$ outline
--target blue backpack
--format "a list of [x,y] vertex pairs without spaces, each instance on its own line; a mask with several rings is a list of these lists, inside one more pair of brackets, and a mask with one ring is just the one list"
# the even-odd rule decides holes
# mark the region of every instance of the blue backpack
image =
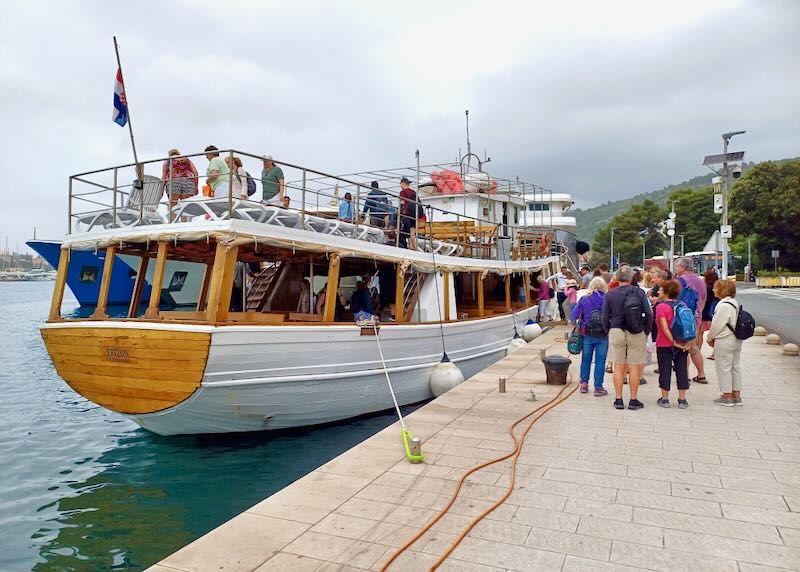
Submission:
[[685,279],[679,277],[678,280],[681,286],[681,290],[677,300],[682,302],[690,309],[693,314],[696,312],[698,305],[698,300],[697,293],[693,289],[689,287]]
[[673,322],[670,330],[673,338],[680,342],[685,342],[694,340],[697,334],[697,329],[694,312],[682,301],[678,301],[676,304],[670,303],[674,313]]

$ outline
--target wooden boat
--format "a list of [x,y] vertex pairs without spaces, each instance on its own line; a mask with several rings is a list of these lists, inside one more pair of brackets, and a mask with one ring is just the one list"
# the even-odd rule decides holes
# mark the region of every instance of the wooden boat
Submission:
[[[162,221],[142,217],[141,223],[122,226],[114,214],[105,227],[67,234],[63,241],[49,318],[40,331],[58,373],[74,390],[95,403],[129,418],[148,430],[165,435],[270,430],[332,422],[392,407],[384,372],[386,367],[400,404],[414,403],[431,398],[430,377],[445,352],[467,378],[504,356],[511,340],[529,318],[535,318],[535,302],[529,299],[531,278],[538,273],[551,274],[559,262],[557,257],[527,257],[524,247],[505,252],[517,230],[474,220],[436,223],[436,210],[427,206],[427,221],[419,224],[417,250],[398,248],[396,232],[363,224],[358,214],[368,189],[360,182],[299,167],[303,182],[287,186],[303,194],[299,210],[293,211],[238,198],[200,199],[157,207],[168,212]],[[104,266],[95,312],[86,319],[64,319],[60,309],[73,251],[105,251]],[[184,311],[161,310],[165,269],[174,262],[201,264],[205,271],[194,308]],[[326,296],[317,314],[311,296],[298,308],[304,284],[310,284],[315,293],[341,291],[346,302],[358,279],[365,283],[374,303],[394,312],[394,320],[377,324],[356,322],[335,296]],[[353,187],[356,220],[346,224],[311,208],[309,174],[326,179],[325,188]],[[112,319],[105,314],[116,256],[139,260],[128,316]],[[80,196],[73,188],[86,175],[78,175],[70,186],[70,208]],[[142,299],[145,278],[153,283],[148,301]],[[251,284],[248,289],[235,290],[238,275]],[[108,188],[115,204],[122,204],[116,195],[126,190]],[[83,215],[70,211],[70,220]],[[524,289],[524,298],[511,295]],[[509,240],[496,240],[504,232]]]

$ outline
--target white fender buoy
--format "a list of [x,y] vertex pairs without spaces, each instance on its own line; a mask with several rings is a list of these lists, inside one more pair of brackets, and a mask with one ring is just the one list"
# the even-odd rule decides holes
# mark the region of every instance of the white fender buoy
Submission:
[[766,343],[770,345],[779,345],[780,343],[780,337],[776,334],[773,333],[766,336]]
[[783,355],[796,356],[800,355],[800,349],[797,344],[791,343],[786,343],[783,348]]
[[765,336],[768,334],[767,333],[766,329],[762,326],[756,326],[754,330],[754,335],[757,336]]
[[512,339],[507,348],[507,356],[521,348],[526,346],[526,343],[524,339],[520,337],[517,337]]
[[438,397],[460,384],[464,381],[464,376],[458,367],[447,358],[435,366],[430,378],[430,387],[434,396]]
[[527,343],[532,341],[542,334],[543,330],[539,324],[531,321],[530,323],[525,324],[522,330],[522,337]]

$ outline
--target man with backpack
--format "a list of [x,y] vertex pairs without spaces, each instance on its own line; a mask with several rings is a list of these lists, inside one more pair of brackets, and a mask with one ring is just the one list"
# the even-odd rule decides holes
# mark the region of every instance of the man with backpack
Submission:
[[675,264],[675,269],[681,289],[678,299],[691,309],[695,314],[697,326],[697,336],[689,345],[690,357],[698,373],[692,380],[697,383],[708,384],[705,374],[703,357],[701,351],[703,340],[703,332],[700,327],[702,319],[702,312],[705,305],[707,294],[705,280],[693,272],[694,268],[693,260],[688,257],[680,257]]
[[364,217],[369,217],[368,221],[371,226],[382,228],[386,227],[386,224],[389,213],[389,203],[386,193],[381,190],[377,181],[371,181],[371,189],[367,195],[364,206],[363,213]]
[[644,292],[638,285],[632,284],[634,272],[629,266],[623,266],[617,272],[618,286],[606,294],[602,313],[603,327],[608,334],[609,346],[609,357],[613,366],[613,378],[615,393],[614,408],[625,409],[622,393],[626,366],[629,370],[630,399],[628,409],[637,410],[645,407],[637,398],[641,378],[646,360],[646,340],[652,325],[652,310]]

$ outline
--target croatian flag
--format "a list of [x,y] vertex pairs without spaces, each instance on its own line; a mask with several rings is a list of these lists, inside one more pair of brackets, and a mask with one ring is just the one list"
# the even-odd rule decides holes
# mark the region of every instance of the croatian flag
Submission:
[[123,127],[127,124],[128,118],[128,111],[121,69],[119,67],[116,74],[114,93],[114,107],[112,117],[113,121]]

